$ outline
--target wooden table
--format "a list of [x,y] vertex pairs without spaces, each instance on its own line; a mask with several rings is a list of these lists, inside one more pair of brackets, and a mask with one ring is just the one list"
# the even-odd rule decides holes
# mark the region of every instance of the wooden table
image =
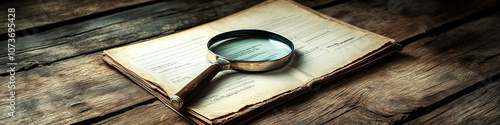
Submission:
[[[409,0],[404,1],[394,0],[336,0],[318,1],[298,0],[298,2],[326,14],[367,30],[393,38],[407,45],[403,50],[367,68],[317,88],[314,92],[303,95],[274,108],[251,120],[248,124],[500,124],[500,34],[500,0],[484,0],[480,1],[466,0],[451,1]],[[261,2],[252,0],[181,1],[121,0],[106,1],[88,0],[75,1],[43,0],[2,1],[0,6],[1,28],[0,89],[0,124],[189,124],[150,94],[108,65],[100,59],[103,50],[141,42],[164,36],[224,17]],[[7,10],[10,6],[15,8],[16,52],[15,90],[8,87],[11,76],[9,72],[7,45]],[[15,117],[9,117],[9,105],[10,90],[15,92]]]

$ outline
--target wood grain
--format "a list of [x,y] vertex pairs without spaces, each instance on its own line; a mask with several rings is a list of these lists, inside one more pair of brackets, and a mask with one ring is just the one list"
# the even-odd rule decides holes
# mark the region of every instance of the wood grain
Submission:
[[[101,117],[109,113],[116,112],[133,106],[137,104],[155,98],[129,80],[123,75],[111,68],[99,58],[100,54],[97,53],[89,55],[85,55],[69,60],[54,63],[51,65],[33,69],[28,72],[16,72],[16,86],[14,90],[16,94],[16,118],[10,118],[4,114],[0,118],[0,124],[65,124],[74,123],[97,117]],[[0,78],[0,82],[7,83],[8,77],[4,76]],[[8,105],[8,101],[0,101],[0,105],[4,106]],[[0,108],[0,112],[4,113],[8,112],[8,108]],[[0,97],[8,97],[6,92],[2,91]]]
[[488,17],[476,20],[436,36],[428,36],[407,46],[398,54],[392,56],[364,70],[332,82],[328,85],[323,86],[315,93],[302,96],[275,108],[276,110],[270,111],[256,119],[251,123],[260,124],[294,123],[317,124],[391,124],[405,120],[412,115],[420,115],[415,113],[424,113],[433,104],[437,102],[446,102],[444,99],[460,91],[464,90],[489,77],[500,73],[500,56],[500,36],[494,34],[500,31],[500,25],[496,22],[500,21],[500,12]]
[[488,84],[475,91],[457,99],[425,115],[407,123],[408,124],[486,124],[491,125],[500,124],[500,81],[494,81],[496,82],[486,80],[483,84]]
[[[10,8],[15,8],[15,13],[16,15],[14,23],[16,24],[16,30],[18,34],[28,35],[32,33],[40,32],[38,28],[43,28],[44,25],[65,21],[106,11],[152,1],[153,0],[109,0],[105,1],[91,0],[81,0],[77,1],[65,0],[17,0],[15,1],[10,1],[0,4],[0,10],[3,12]],[[2,24],[7,24],[7,14],[2,14],[0,17],[1,21],[0,22]],[[7,27],[3,25],[0,29],[0,34],[4,34],[7,33]],[[23,32],[21,31],[27,29],[29,30]]]
[[321,12],[351,24],[362,28],[394,39],[398,41],[402,41],[420,34],[426,33],[435,28],[442,26],[445,24],[462,19],[472,14],[481,15],[481,11],[495,6],[499,4],[498,1],[490,0],[483,1],[463,0],[454,2],[446,1],[418,0],[408,0],[404,1],[392,0],[374,0],[370,1],[362,0],[355,0],[333,7],[329,7],[318,10]]

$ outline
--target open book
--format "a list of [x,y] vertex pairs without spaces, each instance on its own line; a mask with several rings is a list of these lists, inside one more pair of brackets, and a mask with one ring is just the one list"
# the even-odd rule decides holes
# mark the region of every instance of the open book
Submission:
[[249,73],[227,70],[222,71],[211,81],[210,85],[202,90],[190,104],[186,104],[184,110],[175,110],[179,114],[195,123],[204,124],[239,123],[244,122],[266,111],[279,104],[311,90],[317,86],[362,68],[402,48],[394,40],[359,28],[322,14],[292,1],[286,0],[271,0],[224,18],[177,33],[145,42],[104,51],[103,59],[112,66],[116,68],[170,107],[169,98],[209,66],[210,62],[206,59],[207,43],[210,38],[224,32],[243,29],[258,29],[277,33],[287,38],[295,44],[295,53],[293,62],[284,68],[277,71],[258,73]]

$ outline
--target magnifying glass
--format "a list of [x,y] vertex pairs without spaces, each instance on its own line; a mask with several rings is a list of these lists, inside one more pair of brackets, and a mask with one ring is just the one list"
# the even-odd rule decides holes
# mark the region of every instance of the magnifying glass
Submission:
[[178,109],[182,108],[184,103],[189,103],[199,91],[206,87],[214,76],[220,71],[229,69],[246,72],[262,72],[280,68],[290,63],[293,56],[294,47],[293,43],[283,36],[271,32],[260,30],[236,30],[223,33],[213,37],[208,41],[207,48],[208,48],[207,57],[212,64],[204,71],[190,82],[178,92],[171,97],[171,102],[174,108]]

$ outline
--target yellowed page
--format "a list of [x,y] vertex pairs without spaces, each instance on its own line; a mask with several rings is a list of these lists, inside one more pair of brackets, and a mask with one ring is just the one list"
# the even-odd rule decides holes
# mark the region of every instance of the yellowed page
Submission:
[[[105,51],[105,53],[123,66],[145,79],[161,86],[166,91],[168,95],[173,95],[198,74],[209,64],[205,56],[206,48],[205,50],[206,41],[211,37],[217,34],[215,31],[201,27],[197,27],[190,30],[145,42],[132,45],[109,50]],[[196,34],[196,36],[189,35],[191,34]]]
[[246,10],[237,14],[197,27],[178,33],[150,41],[133,45],[105,51],[109,56],[141,77],[158,84],[167,91],[168,95],[172,95],[200,73],[210,64],[205,57],[206,49],[206,42],[212,37],[223,32],[242,29],[262,29],[280,34],[290,39],[295,45],[296,54],[293,64],[280,72],[262,73],[255,74],[232,71],[224,71],[218,74],[208,87],[197,96],[197,101],[189,105],[188,108],[210,119],[216,118],[237,111],[243,107],[263,101],[281,93],[303,86],[312,79],[330,72],[345,65],[388,42],[390,39],[364,31],[352,26],[346,26],[341,22],[334,22],[330,19],[319,16],[287,1],[279,0]]
[[319,13],[313,13],[299,6],[284,0],[279,0],[263,6],[256,7],[220,20],[210,23],[212,29],[220,31],[225,31],[241,29],[261,29],[277,33],[286,37],[294,43],[297,52],[296,61],[298,61],[294,67],[314,77],[318,77],[341,67],[349,63],[371,51],[379,48],[386,43],[394,40],[353,26]]

